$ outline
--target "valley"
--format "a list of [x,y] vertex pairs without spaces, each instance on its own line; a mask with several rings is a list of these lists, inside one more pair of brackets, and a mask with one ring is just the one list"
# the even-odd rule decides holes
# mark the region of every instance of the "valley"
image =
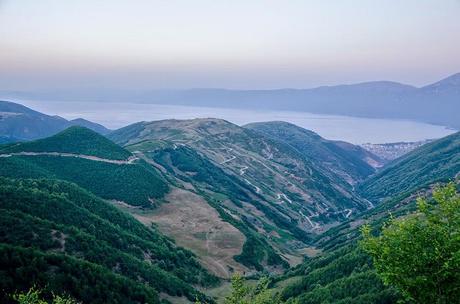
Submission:
[[[313,132],[285,122],[267,122],[238,126],[222,119],[200,119],[141,122],[113,131],[105,137],[84,127],[73,126],[52,136],[37,140],[4,144],[0,146],[1,208],[4,216],[0,239],[2,252],[21,256],[25,260],[39,256],[48,261],[41,266],[46,274],[53,266],[63,270],[68,263],[88,263],[105,271],[94,278],[109,286],[115,282],[110,277],[117,274],[127,285],[145,282],[138,294],[122,292],[112,296],[125,303],[134,303],[141,299],[149,303],[192,303],[196,297],[208,303],[220,302],[230,291],[229,281],[237,272],[252,280],[264,274],[270,276],[272,292],[277,292],[283,300],[320,304],[329,294],[330,300],[353,299],[353,303],[394,303],[401,296],[379,280],[368,259],[357,245],[362,224],[370,223],[378,230],[390,215],[402,216],[414,210],[416,196],[430,196],[436,185],[453,181],[460,186],[460,142],[458,133],[425,144],[392,161],[376,155],[362,147],[341,141],[327,140]],[[80,299],[86,299],[76,286],[68,292]],[[59,263],[52,265],[53,254],[60,254]],[[25,287],[27,282],[18,277],[14,283]],[[53,281],[54,290],[64,290],[57,282]],[[30,202],[36,200],[38,205],[25,204],[23,196]],[[48,276],[36,282],[51,282]],[[36,232],[26,232],[29,224]],[[11,285],[3,284],[2,288],[12,289]],[[10,261],[0,261],[5,268]],[[74,276],[69,271],[62,276]]]
[[243,245],[246,240],[245,236],[237,229],[228,223],[223,221],[215,210],[210,206],[206,202],[203,198],[187,190],[176,188],[166,195],[165,202],[158,208],[154,210],[140,210],[125,204],[120,207],[131,214],[142,223],[147,226],[155,225],[162,233],[176,241],[178,245],[189,249],[199,257],[202,264],[212,273],[222,278],[228,279],[232,276],[230,270],[242,273],[249,273],[249,269],[236,262],[233,257],[241,254]]
[[128,1],[0,1],[0,304],[460,304],[460,0],[433,1],[170,1],[150,0]]

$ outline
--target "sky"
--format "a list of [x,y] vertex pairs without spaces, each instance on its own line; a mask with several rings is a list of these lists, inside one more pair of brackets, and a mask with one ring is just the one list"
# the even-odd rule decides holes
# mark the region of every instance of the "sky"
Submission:
[[301,88],[376,80],[391,80],[419,86],[431,83],[460,71],[460,0],[339,1],[335,0],[310,1],[306,0],[145,0],[120,1],[4,0],[0,0],[0,90],[48,90],[68,88],[108,88],[141,89],[214,87],[236,89]]

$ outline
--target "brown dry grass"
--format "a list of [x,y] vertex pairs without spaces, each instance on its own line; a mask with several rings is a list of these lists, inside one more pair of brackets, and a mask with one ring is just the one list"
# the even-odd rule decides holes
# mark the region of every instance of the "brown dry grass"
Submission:
[[167,203],[162,204],[160,207],[153,211],[145,212],[139,212],[135,210],[131,210],[133,216],[146,225],[150,226],[154,222],[161,232],[175,240],[177,244],[189,249],[200,257],[200,260],[204,267],[216,275],[223,278],[230,278],[232,273],[231,269],[238,272],[243,272],[248,270],[248,269],[234,261],[233,256],[240,254],[246,237],[238,230],[228,223],[222,220],[216,210],[211,207],[203,198],[196,194],[186,190],[175,188],[166,197]]

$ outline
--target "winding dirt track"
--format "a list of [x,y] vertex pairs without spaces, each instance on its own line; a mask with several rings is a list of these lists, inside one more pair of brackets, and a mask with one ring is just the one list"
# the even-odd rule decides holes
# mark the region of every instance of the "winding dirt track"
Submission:
[[80,158],[89,160],[102,162],[120,165],[127,165],[132,164],[140,158],[133,156],[130,157],[126,160],[118,160],[108,159],[102,158],[95,156],[80,154],[67,153],[51,152],[19,152],[17,153],[0,154],[0,157],[4,157],[4,158],[8,157],[17,156],[44,156],[42,155],[48,156],[69,157]]

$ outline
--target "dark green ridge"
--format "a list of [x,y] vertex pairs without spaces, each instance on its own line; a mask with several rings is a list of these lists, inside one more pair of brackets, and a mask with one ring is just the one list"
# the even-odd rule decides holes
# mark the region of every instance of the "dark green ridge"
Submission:
[[57,134],[50,137],[29,142],[20,143],[9,145],[0,150],[0,153],[31,152],[53,152],[79,154],[94,156],[107,159],[116,160],[127,160],[131,155],[131,153],[99,134],[87,128],[78,126],[73,126]]

